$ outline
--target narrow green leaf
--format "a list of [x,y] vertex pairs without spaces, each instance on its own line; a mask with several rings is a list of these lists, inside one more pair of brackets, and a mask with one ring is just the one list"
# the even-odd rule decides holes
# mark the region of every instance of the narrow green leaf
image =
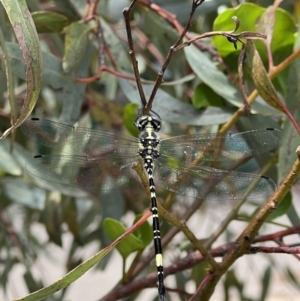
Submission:
[[18,176],[22,175],[23,171],[22,163],[24,164],[27,157],[25,153],[24,154],[24,149],[19,146],[18,145],[16,150],[15,147],[12,153],[10,147],[10,142],[7,140],[4,141],[1,141],[0,146],[0,169],[10,175]]
[[1,273],[0,282],[1,286],[5,288],[8,282],[10,277],[10,273],[13,269],[15,265],[15,264],[19,264],[19,262],[15,257],[11,258],[7,257],[5,261],[5,264],[2,269]]
[[62,14],[56,12],[46,11],[37,11],[39,12],[34,12],[32,13],[32,17],[36,27],[38,33],[58,33],[62,32],[65,27],[70,23],[70,19],[66,16]]
[[65,45],[65,51],[63,59],[63,69],[66,74],[72,71],[77,67],[81,60],[86,50],[88,43],[88,35],[92,28],[86,24],[77,22],[73,22],[66,28]]
[[[208,56],[200,51],[193,45],[184,48],[185,54],[189,65],[202,82],[211,88],[214,92],[233,105],[239,107],[244,105],[241,93],[230,81],[228,78],[216,65]],[[256,102],[251,105],[251,109],[255,112],[265,115],[271,115],[278,112],[269,106]]]
[[299,290],[300,288],[300,284],[298,275],[295,275],[295,271],[292,271],[290,268],[286,267],[285,266],[286,273],[285,271],[285,275],[287,275],[290,280],[289,283],[293,284],[295,288]]
[[130,72],[132,71],[132,67],[128,56],[128,51],[127,47],[126,50],[123,43],[119,38],[116,33],[106,21],[102,18],[100,18],[100,20],[103,32],[104,38],[117,65],[119,71],[120,70]]
[[127,129],[133,136],[137,137],[139,133],[138,129],[134,126],[134,123],[137,117],[137,112],[139,107],[138,105],[134,103],[129,103],[131,104],[126,105],[124,109],[123,115],[124,123]]
[[[58,89],[63,87],[70,81],[74,82],[74,79],[69,76],[62,73],[61,60],[57,57],[49,53],[42,52],[43,62],[43,67],[42,82],[46,85],[50,85],[54,89]],[[9,57],[11,61],[12,69],[13,74],[18,77],[25,80],[26,78],[24,63],[21,52],[17,44],[6,42],[6,46],[9,53]]]
[[69,231],[72,233],[75,239],[79,244],[80,242],[80,237],[79,232],[80,234],[79,227],[77,221],[77,210],[76,203],[74,199],[70,197],[64,197],[62,200],[63,220],[63,221],[67,223]]
[[42,57],[37,33],[30,13],[27,7],[25,0],[2,0],[2,3],[5,9],[15,34],[25,62],[26,80],[27,87],[23,105],[18,118],[10,128],[6,130],[0,139],[4,139],[11,131],[22,124],[31,113],[34,107],[39,95],[41,87],[42,61]]
[[46,227],[47,232],[49,236],[50,240],[59,246],[62,246],[61,232],[61,228],[62,218],[61,213],[60,198],[61,198],[60,194],[56,192],[52,192],[48,197],[46,201],[46,205],[43,214],[43,221]]
[[10,58],[9,55],[8,49],[7,49],[3,33],[0,26],[0,45],[2,49],[3,55],[4,69],[5,67],[6,82],[9,100],[10,105],[11,109],[11,115],[14,121],[17,117],[16,114],[15,102],[14,87],[14,83]]
[[237,276],[234,270],[228,270],[226,274],[225,280],[223,284],[224,289],[226,297],[226,300],[230,300],[228,299],[229,293],[231,288],[235,288],[239,293],[240,297],[242,297],[243,292],[244,288],[244,284]]
[[[125,259],[132,253],[138,250],[144,249],[144,245],[142,241],[134,235],[130,233],[130,235],[126,237],[123,241],[118,244],[117,248],[123,258]],[[120,222],[116,220],[110,218],[106,218],[103,225],[106,232],[112,241],[116,239],[126,232],[126,227]]]
[[263,301],[266,300],[267,295],[270,288],[270,283],[272,272],[271,266],[268,266],[265,270],[261,283],[262,289],[261,295],[259,301]]
[[0,185],[4,193],[9,199],[18,204],[21,204],[33,209],[40,210],[44,210],[45,206],[46,196],[46,191],[33,185],[29,185],[22,180],[14,178],[5,178],[0,180]]
[[27,269],[25,273],[24,272],[23,277],[29,291],[29,292],[33,292],[43,287],[43,285],[41,281],[36,281],[30,270]]
[[[65,2],[60,0],[55,0],[55,3],[56,1],[58,7],[63,8],[67,8],[69,5],[69,9],[64,13],[70,13],[74,12],[76,13],[76,17],[80,16],[83,18],[86,11],[86,2],[79,0],[68,0],[67,3],[63,3]],[[71,12],[70,11],[71,9]]]
[[[73,1],[69,1],[53,0],[54,4],[55,3],[56,10],[66,15],[72,17],[70,18],[76,19],[80,16],[79,15],[75,8]],[[83,3],[82,4],[83,6]],[[84,10],[84,7],[83,8]]]
[[[81,112],[81,108],[85,98],[84,94],[86,90],[87,83],[82,83],[76,82],[73,77],[72,77],[63,88],[63,104],[61,113],[60,120],[65,123],[74,122],[74,120],[79,120]],[[87,78],[90,66],[87,62],[89,62],[92,54],[95,50],[92,43],[88,43],[87,47],[83,52],[83,56],[76,69],[76,76],[79,78]]]
[[194,94],[192,98],[192,102],[195,108],[199,109],[200,108],[207,107],[211,106],[220,107],[224,106],[224,102],[222,98],[213,91],[210,87],[203,83],[198,85],[194,91]]
[[246,57],[245,61],[248,72],[252,79],[257,90],[264,100],[271,106],[285,113],[285,108],[283,104],[279,98],[277,93],[270,79],[269,78],[264,66],[262,62],[259,54],[254,45],[252,41],[248,40],[246,43]]
[[107,247],[103,249],[81,264],[68,273],[62,278],[54,283],[31,294],[23,298],[15,299],[15,301],[34,301],[43,300],[47,297],[52,295],[58,291],[63,289],[67,287],[74,282],[94,266],[116,247],[119,243],[125,239],[125,235],[120,237]]

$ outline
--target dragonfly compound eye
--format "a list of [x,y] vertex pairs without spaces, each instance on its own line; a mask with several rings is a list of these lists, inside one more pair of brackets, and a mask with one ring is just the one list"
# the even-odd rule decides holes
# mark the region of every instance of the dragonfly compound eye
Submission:
[[146,129],[146,127],[151,128],[155,131],[159,131],[161,126],[161,121],[159,116],[153,115],[154,116],[146,115],[138,117],[134,124],[140,131],[142,131]]

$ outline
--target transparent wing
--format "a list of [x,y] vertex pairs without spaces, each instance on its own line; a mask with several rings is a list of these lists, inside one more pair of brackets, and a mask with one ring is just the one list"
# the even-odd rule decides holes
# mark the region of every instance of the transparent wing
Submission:
[[114,189],[123,186],[127,186],[132,184],[132,181],[140,181],[135,171],[132,169],[130,160],[120,162],[119,156],[115,158],[110,157],[110,159],[104,158],[96,160],[90,160],[85,156],[53,155],[49,156],[39,155],[34,157],[26,163],[26,169],[30,174],[48,181],[70,186],[78,187],[85,190],[92,191],[102,191]]
[[251,200],[264,200],[273,193],[276,188],[275,183],[270,179],[266,177],[252,174],[221,170],[203,166],[199,166],[196,168],[172,167],[158,162],[156,163],[154,175],[156,187],[157,186],[170,191],[191,197],[213,201],[236,200],[240,200],[244,199]]
[[[189,167],[189,164],[199,156],[204,154],[204,160],[208,161],[219,160],[235,160],[275,149],[280,143],[282,139],[282,133],[275,129],[262,129],[240,133],[224,135],[212,134],[175,137],[161,141],[161,155],[155,163],[156,185],[165,189],[189,196],[216,200],[221,199],[242,199],[253,182],[253,189],[249,192],[248,199],[259,199],[273,192],[275,185],[271,179],[250,174],[219,170],[207,167]],[[32,119],[25,122],[21,127],[24,134],[41,144],[58,149],[65,153],[78,155],[38,156],[26,164],[27,171],[40,178],[61,184],[79,187],[88,190],[110,190],[117,182],[118,186],[127,185],[131,179],[136,181],[138,177],[129,165],[139,159],[138,148],[138,139],[131,137],[125,137],[109,132],[84,128],[78,128],[47,120]],[[113,177],[114,181],[108,180]]]
[[213,134],[199,135],[181,136],[165,139],[161,141],[161,156],[166,158],[169,157],[173,160],[177,160],[181,164],[189,164],[200,156],[204,156],[202,160],[207,161],[237,160],[242,159],[265,152],[275,150],[281,143],[283,135],[281,131],[271,128],[267,128],[265,129],[261,129],[238,133],[233,133],[225,135]]
[[115,133],[91,129],[87,128],[75,127],[48,120],[41,120],[34,118],[24,122],[21,127],[22,132],[28,137],[40,144],[63,151],[63,153],[80,155],[84,154],[90,158],[99,157],[103,156],[108,153],[118,153],[128,157],[138,157],[138,139],[128,136],[121,136]]

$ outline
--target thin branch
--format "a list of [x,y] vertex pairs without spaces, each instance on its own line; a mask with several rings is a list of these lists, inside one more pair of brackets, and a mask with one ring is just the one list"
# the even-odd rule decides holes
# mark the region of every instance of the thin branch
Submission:
[[[139,291],[146,287],[155,287],[157,276],[155,272],[154,272],[146,276],[135,281],[122,286],[117,287],[105,297],[100,300],[104,301],[115,300],[119,298],[123,298]],[[205,260],[205,257],[197,251],[188,254],[186,257],[178,260],[173,264],[168,267],[165,267],[164,272],[165,276],[172,275],[192,268],[196,265]],[[261,252],[268,253],[278,253],[299,254],[300,252],[299,247],[286,246],[282,247],[249,246],[244,255],[249,255]],[[259,237],[254,242],[259,241],[263,242],[268,241],[273,241],[273,238],[284,237],[300,232],[300,226],[294,228]],[[234,248],[236,242],[231,242],[219,246],[209,251],[210,256],[215,257],[224,257],[228,252]],[[212,272],[208,272],[198,289],[200,291],[212,280],[213,276]],[[166,289],[169,291],[174,291],[174,289]]]
[[300,233],[300,226],[296,226],[282,231],[279,231],[272,234],[265,235],[257,237],[254,239],[254,243],[261,242],[272,241],[276,241],[285,237],[289,235],[298,234]]
[[204,1],[204,0],[201,1],[197,0],[199,1],[194,0],[192,4],[190,15],[186,24],[184,28],[179,37],[173,46],[170,47],[169,51],[164,64],[159,72],[157,77],[155,86],[154,86],[148,102],[144,110],[144,114],[146,114],[151,110],[153,102],[159,87],[163,81],[163,76],[178,46],[182,41],[184,37],[189,29],[191,25],[191,21],[196,10]]
[[265,253],[277,253],[294,254],[300,254],[300,247],[281,247],[283,246],[277,247],[270,247],[260,246],[257,246],[253,247],[249,247],[248,252],[248,254]]
[[203,34],[197,36],[179,45],[175,50],[176,51],[185,47],[189,46],[199,40],[210,37],[215,36],[223,36],[230,40],[228,41],[234,43],[237,41],[244,43],[240,40],[241,38],[248,39],[258,39],[262,40],[266,39],[266,35],[254,32],[244,32],[236,34],[232,33],[232,31],[227,32],[221,31],[214,31],[212,32],[207,32]]
[[133,0],[130,5],[130,6],[124,9],[123,12],[126,28],[128,44],[129,48],[129,52],[131,59],[134,73],[140,97],[141,102],[143,107],[145,107],[147,103],[147,102],[144,91],[142,85],[139,73],[138,64],[135,54],[134,49],[133,40],[131,31],[130,20],[130,13],[133,7],[137,0]]
[[247,253],[249,248],[251,244],[254,240],[259,230],[268,217],[277,207],[281,202],[286,194],[288,193],[300,174],[300,146],[296,152],[298,157],[294,163],[292,168],[282,183],[274,194],[269,198],[267,203],[262,207],[252,219],[236,241],[233,248],[230,250],[217,271],[210,271],[213,275],[212,279],[208,284],[204,286],[202,290],[198,293],[196,297],[204,301],[209,299],[213,292],[217,283],[224,274],[237,259]]

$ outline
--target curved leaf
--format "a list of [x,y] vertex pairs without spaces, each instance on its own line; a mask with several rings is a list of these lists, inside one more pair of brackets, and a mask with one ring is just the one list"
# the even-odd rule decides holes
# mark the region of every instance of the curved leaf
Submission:
[[33,12],[32,15],[33,20],[37,29],[38,33],[52,33],[57,32],[57,33],[61,32],[64,28],[66,26],[70,23],[70,21],[68,17],[62,14],[56,12],[46,11],[40,11],[36,12]]
[[[137,237],[133,234],[131,234],[128,236],[121,242],[117,245],[117,248],[123,258],[125,259],[132,253],[138,250],[144,249],[144,245],[142,241]],[[106,218],[103,225],[106,232],[107,233],[111,240],[115,240],[126,232],[126,227],[120,222],[111,218]]]
[[3,59],[5,71],[7,89],[11,110],[11,114],[15,120],[16,116],[15,100],[14,93],[14,82],[13,78],[11,62],[9,58],[9,52],[6,46],[6,45],[3,33],[0,26],[0,45],[2,49],[3,53]]
[[[236,7],[228,9],[223,12],[215,19],[213,29],[215,31],[226,31],[233,30],[233,23],[231,19],[234,15],[241,20],[238,32],[247,31],[260,31],[256,27],[256,23],[266,10],[267,9],[252,3],[244,3]],[[281,48],[283,48],[288,45],[293,45],[295,39],[294,35],[295,25],[291,16],[285,11],[279,8],[277,8],[275,16],[276,20],[273,33],[271,46],[272,52],[275,52]],[[237,52],[227,40],[227,39],[221,36],[215,36],[213,39],[213,44],[217,49],[221,56],[225,57],[234,52]],[[258,42],[259,50],[264,50],[264,45]],[[238,49],[240,49],[242,45],[238,44]]]
[[39,95],[41,87],[42,61],[41,51],[37,34],[31,15],[27,7],[25,0],[2,0],[2,3],[5,9],[19,44],[25,64],[26,76],[26,81],[27,87],[23,105],[18,118],[10,128],[6,130],[0,139],[4,139],[11,131],[22,124],[31,113],[34,107]]
[[267,103],[273,107],[283,112],[285,112],[284,106],[281,102],[275,89],[270,79],[269,78],[264,66],[258,53],[252,41],[248,40],[245,47],[246,58],[245,60],[248,71],[251,77],[258,92]]
[[45,299],[47,297],[52,295],[58,291],[64,289],[79,278],[99,262],[109,253],[133,231],[133,227],[129,228],[123,235],[119,237],[111,244],[97,253],[65,275],[64,277],[52,284],[47,287],[41,289],[23,298],[16,299],[13,301],[36,301]]

